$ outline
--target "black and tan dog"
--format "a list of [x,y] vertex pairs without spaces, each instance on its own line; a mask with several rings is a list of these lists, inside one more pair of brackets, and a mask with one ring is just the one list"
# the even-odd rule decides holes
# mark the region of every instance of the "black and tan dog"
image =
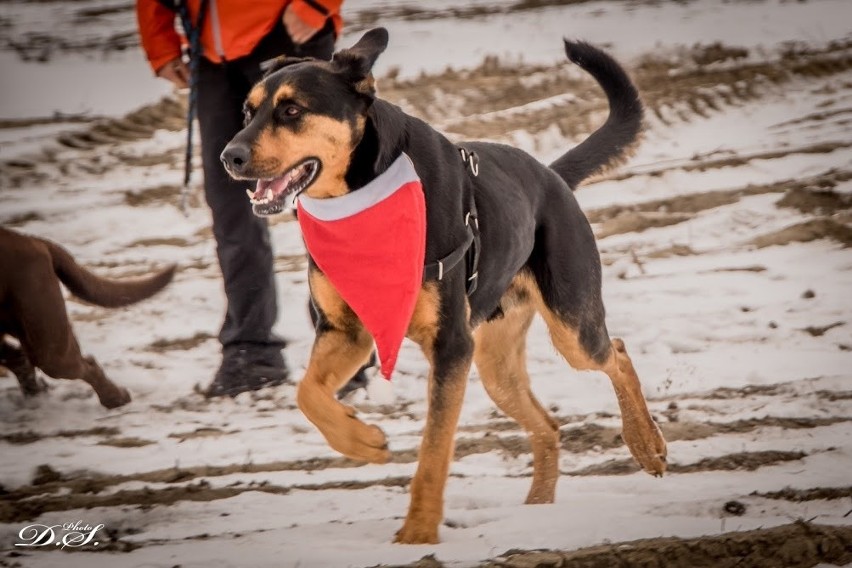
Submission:
[[[428,412],[407,517],[395,540],[402,543],[435,543],[443,513],[443,493],[454,448],[454,437],[471,362],[475,361],[486,390],[499,407],[528,431],[534,458],[534,475],[526,503],[552,503],[558,476],[559,427],[532,394],[525,361],[525,335],[536,312],[544,318],[555,346],[575,369],[603,371],[610,377],[622,412],[623,438],[637,462],[650,474],[661,475],[666,467],[666,444],[647,408],[636,373],[622,341],[608,337],[601,295],[601,267],[592,230],[571,192],[582,180],[621,159],[639,134],[643,112],[636,90],[621,67],[609,56],[588,44],[565,42],[568,58],[594,76],[610,99],[610,115],[602,127],[547,168],[520,150],[503,145],[478,142],[464,145],[478,156],[478,173],[460,155],[459,148],[422,121],[377,98],[370,69],[389,41],[385,29],[374,29],[351,48],[339,51],[331,62],[283,58],[251,92],[245,104],[246,126],[229,144],[221,156],[232,177],[261,180],[251,196],[258,215],[279,212],[293,192],[324,199],[355,192],[380,174],[403,152],[411,158],[425,193],[427,231],[426,263],[440,259],[467,241],[470,229],[466,222],[472,192],[481,228],[477,288],[468,295],[468,275],[462,265],[438,277],[425,278],[406,336],[420,345],[430,364]],[[333,395],[370,355],[373,341],[358,318],[311,259],[309,274],[310,292],[321,316],[310,361],[298,391],[298,405],[336,450],[354,459],[380,463],[391,459],[383,431],[356,418],[354,410],[336,401]]]
[[[111,382],[93,357],[82,355],[68,318],[60,285],[60,280],[72,294],[87,302],[104,307],[121,307],[141,301],[160,291],[172,280],[175,268],[171,266],[145,278],[117,281],[100,277],[80,267],[67,250],[52,242],[0,228],[0,365],[14,372],[25,396],[36,395],[46,387],[36,376],[36,367],[52,378],[81,379],[90,384],[104,407],[111,408],[122,406],[132,400],[127,390]],[[5,340],[7,335],[18,339],[20,348]]]

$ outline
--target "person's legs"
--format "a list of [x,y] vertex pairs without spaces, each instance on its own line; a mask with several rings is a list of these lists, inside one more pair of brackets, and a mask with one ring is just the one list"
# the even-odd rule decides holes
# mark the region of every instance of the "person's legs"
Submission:
[[[262,77],[261,63],[273,57],[284,55],[330,59],[333,53],[335,39],[331,22],[304,44],[295,46],[279,21],[250,55],[219,66],[203,59],[200,63],[197,107],[201,136],[205,196],[213,217],[213,229],[227,300],[227,310],[219,338],[222,345],[223,363],[207,391],[207,396],[231,395],[284,382],[288,374],[281,351],[286,343],[271,332],[277,316],[277,309],[272,250],[266,221],[253,214],[244,190],[252,183],[231,180],[218,158],[225,146],[243,126],[242,106],[251,86]],[[365,385],[363,369],[353,379],[352,389]]]
[[208,396],[231,395],[283,382],[288,377],[281,350],[286,343],[271,332],[277,316],[277,308],[272,249],[266,221],[254,215],[244,191],[250,182],[232,180],[223,168],[219,157],[224,147],[242,127],[242,104],[251,85],[236,68],[229,65],[218,65],[202,60],[200,65],[197,110],[200,125],[205,196],[212,213],[214,234],[227,302],[226,314],[219,336],[223,353],[223,364],[207,392]]
[[[333,26],[330,22],[307,42],[301,45],[294,45],[287,34],[283,25],[279,22],[248,56],[233,63],[243,75],[246,81],[252,84],[260,80],[263,74],[260,68],[260,64],[269,59],[282,55],[286,55],[330,60],[334,51],[335,40]],[[369,381],[366,372],[371,367],[377,365],[374,352],[369,362],[360,369],[338,393],[338,398],[343,398],[352,391],[366,387]],[[309,300],[308,305],[312,322],[316,325],[316,312]]]

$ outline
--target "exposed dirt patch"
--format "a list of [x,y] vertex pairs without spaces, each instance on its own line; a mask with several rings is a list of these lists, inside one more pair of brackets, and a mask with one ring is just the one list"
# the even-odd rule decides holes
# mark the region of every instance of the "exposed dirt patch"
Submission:
[[[127,475],[108,476],[91,473],[62,473],[43,465],[39,484],[17,488],[0,496],[0,512],[6,506],[7,516],[18,509],[17,505],[22,502],[30,503],[29,514],[38,509],[38,503],[44,501],[48,510],[60,510],[62,499],[55,494],[97,495],[114,486],[131,481],[168,484],[241,473],[257,473],[283,471],[315,471],[330,468],[344,468],[361,467],[362,463],[340,457],[255,464],[239,464],[158,470]],[[711,424],[679,422],[662,424],[662,428],[669,441],[703,439],[717,434],[750,432],[757,428],[774,426],[790,429],[819,427],[847,420],[843,418],[809,419],[767,417],[724,424]],[[806,455],[799,452],[767,452],[735,454],[702,460],[693,464],[671,464],[669,471],[675,473],[727,470],[749,470],[786,461],[801,459]],[[591,423],[578,427],[561,430],[561,445],[566,450],[578,453],[594,450],[608,450],[622,445],[619,430]],[[496,451],[515,457],[530,452],[526,435],[508,436],[487,435],[480,438],[462,438],[457,441],[455,457],[460,459],[466,456]],[[325,488],[354,489],[378,485],[407,486],[408,477],[334,483],[329,484],[302,484],[276,488],[277,492],[294,489],[312,490]],[[617,475],[635,473],[639,468],[631,459],[613,460],[568,473],[568,475]],[[191,432],[172,434],[174,438],[184,439],[231,434],[216,428],[200,428]],[[417,448],[393,451],[393,463],[414,463],[417,459]],[[125,493],[121,498],[125,504],[144,497],[144,493]],[[228,492],[206,493],[210,499],[233,496]],[[180,500],[180,493],[168,492],[166,499]],[[129,444],[122,447],[133,447],[135,440],[127,439]],[[120,445],[122,439],[110,438]],[[69,506],[82,502],[74,500]],[[146,504],[143,499],[136,504]]]
[[9,500],[0,495],[0,522],[13,523],[34,519],[47,512],[98,507],[136,506],[145,509],[160,505],[169,505],[182,501],[212,501],[229,498],[246,492],[257,491],[280,495],[286,494],[293,490],[313,491],[332,490],[357,490],[369,487],[407,487],[411,478],[398,476],[375,480],[353,481],[338,481],[315,484],[295,484],[291,486],[283,486],[271,484],[265,481],[244,483],[236,482],[226,487],[212,487],[208,481],[202,479],[195,483],[163,487],[147,487],[137,490],[120,490],[113,493],[101,494],[95,483],[87,487],[81,487],[82,491],[59,495],[41,495],[21,500]]
[[[56,141],[60,147],[83,151],[98,149],[105,145],[114,146],[122,143],[150,138],[157,129],[177,131],[185,129],[185,99],[178,97],[169,97],[130,113],[122,118],[97,120],[94,124],[58,135]],[[0,182],[6,188],[12,189],[26,187],[49,178],[51,174],[42,166],[57,165],[59,172],[53,175],[69,176],[69,165],[57,163],[57,148],[46,148],[33,155],[0,162]],[[165,163],[171,164],[181,157],[179,153],[168,151],[158,154],[138,156],[130,154],[114,154],[113,158],[123,163],[141,166]],[[98,173],[98,164],[91,160],[76,160],[73,166],[87,173]]]
[[796,242],[809,242],[822,239],[832,239],[847,247],[852,246],[852,227],[829,218],[819,218],[798,223],[777,231],[758,236],[747,243],[762,248],[773,246],[781,246]]
[[40,213],[33,211],[11,216],[7,219],[2,221],[2,226],[13,227],[18,227],[34,221],[40,221],[44,219]]
[[[380,80],[382,95],[451,134],[468,138],[485,138],[506,140],[509,133],[520,129],[534,135],[554,127],[568,139],[578,139],[597,127],[606,112],[606,99],[591,79],[581,78],[570,65],[562,64],[553,67],[521,65],[489,57],[476,69],[460,71],[452,69],[411,80],[398,80],[392,77]],[[758,98],[798,78],[834,75],[852,67],[852,55],[849,44],[837,42],[791,56],[787,50],[764,62],[744,61],[745,48],[715,44],[694,47],[680,53],[648,56],[630,69],[650,113],[665,124],[708,116],[727,107]],[[701,160],[692,163],[690,170],[743,164],[738,157],[732,156],[714,162]],[[828,143],[790,152],[827,152],[844,145],[837,143]]]
[[808,326],[802,330],[812,336],[817,337],[821,337],[828,331],[837,327],[845,326],[845,322],[836,322],[822,326]]
[[136,505],[147,508],[156,505],[170,505],[180,501],[209,501],[228,498],[247,491],[260,491],[279,494],[287,493],[289,489],[264,484],[242,487],[230,487],[212,488],[208,482],[202,480],[197,483],[179,486],[154,489],[148,488],[137,490],[121,490],[107,495],[87,494],[72,494],[42,497],[9,503],[4,500],[0,501],[0,522],[13,523],[33,519],[46,512],[97,507],[115,507]]
[[754,491],[751,495],[770,499],[783,500],[794,502],[803,502],[817,500],[832,500],[837,499],[852,498],[852,487],[846,487],[819,488],[801,489],[786,488],[779,491],[762,493]]
[[307,268],[307,256],[303,254],[299,254],[297,255],[277,255],[274,260],[274,268],[276,272],[304,272]]
[[837,401],[846,400],[852,400],[852,391],[828,391],[822,390],[815,393],[813,393],[817,396],[822,399],[833,402]]
[[142,207],[150,205],[155,205],[168,204],[178,206],[180,199],[181,188],[174,185],[162,185],[135,191],[129,191],[125,192],[125,203],[130,206],[135,207]]
[[207,341],[215,338],[215,336],[205,332],[198,332],[190,337],[183,338],[163,339],[158,339],[147,346],[146,350],[158,353],[163,353],[171,351],[185,351],[193,349],[199,346]]
[[[806,212],[818,210],[831,213],[847,208],[852,198],[827,189],[852,178],[852,172],[831,169],[822,174],[806,179],[792,179],[764,185],[750,185],[736,189],[703,192],[625,205],[615,205],[585,211],[586,215],[591,223],[599,224],[595,231],[599,238],[632,232],[641,232],[647,229],[675,224],[691,219],[695,214],[719,207],[736,203],[744,197],[772,193],[786,192],[784,197],[778,202],[778,206],[793,206],[810,209]],[[681,246],[652,253],[655,258],[695,254],[687,247]]]
[[852,527],[824,526],[798,522],[778,527],[688,539],[674,538],[657,538],[610,544],[566,552],[552,551],[508,551],[499,558],[479,565],[479,568],[542,568],[549,567],[604,568],[636,566],[651,567],[678,566],[717,568],[776,568],[780,566],[787,568],[810,568],[819,564],[844,565],[852,560]]
[[852,194],[846,193],[840,193],[830,189],[811,190],[803,188],[791,188],[782,199],[777,202],[777,206],[795,208],[806,214],[829,215],[852,208]]
[[240,430],[235,430],[225,431],[218,428],[210,427],[202,427],[189,432],[176,433],[172,433],[167,436],[170,438],[176,438],[181,442],[192,439],[202,438],[219,437],[225,435],[234,434],[240,432]]
[[[734,471],[738,470],[751,471],[764,467],[786,462],[800,460],[808,456],[804,452],[766,451],[761,452],[744,452],[712,458],[706,458],[692,464],[683,464],[671,463],[667,469],[667,473],[691,473],[709,471]],[[577,470],[562,473],[572,476],[609,475],[622,475],[634,473],[640,469],[632,459],[612,460]]]
[[136,437],[121,437],[117,438],[109,438],[98,442],[98,445],[102,445],[123,448],[137,448],[154,444],[157,442]]
[[141,247],[168,246],[180,247],[182,248],[191,246],[193,243],[184,238],[178,237],[160,237],[156,238],[150,238],[137,240],[132,242],[127,245],[127,248]]
[[[570,551],[548,550],[509,550],[497,557],[479,564],[475,568],[614,568],[643,567],[652,568],[675,567],[708,568],[807,568],[828,564],[840,566],[852,562],[852,527],[817,525],[801,521],[783,526],[689,538],[665,537],[606,544]],[[404,565],[381,565],[375,568],[446,568],[445,564],[433,555],[428,555],[416,562]]]
[[52,433],[39,433],[32,431],[24,431],[8,434],[0,435],[0,440],[4,441],[11,444],[30,444],[46,438],[72,438],[94,436],[115,436],[120,433],[119,429],[114,427],[95,427],[90,429],[76,430],[65,430]]
[[790,393],[791,389],[789,385],[783,384],[776,384],[772,385],[749,385],[739,388],[720,387],[709,392],[701,394],[701,398],[711,399],[722,399],[724,400],[746,396],[775,396]]
[[658,212],[635,212],[625,211],[595,228],[595,234],[599,239],[619,234],[632,233],[640,233],[648,229],[657,228],[678,224],[691,219],[691,215],[674,213]]
[[654,177],[660,176],[671,170],[693,171],[702,172],[715,169],[744,166],[756,160],[772,160],[794,155],[809,154],[825,154],[852,147],[852,143],[844,141],[830,141],[828,142],[820,142],[808,145],[748,154],[744,153],[717,158],[708,158],[697,156],[692,161],[648,169],[644,169],[639,172],[623,172],[601,176],[597,179],[615,180],[619,181],[639,175]]

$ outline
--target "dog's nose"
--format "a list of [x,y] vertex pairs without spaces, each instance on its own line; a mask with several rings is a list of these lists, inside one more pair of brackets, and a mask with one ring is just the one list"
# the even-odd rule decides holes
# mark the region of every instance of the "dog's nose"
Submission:
[[244,172],[248,165],[251,153],[250,149],[247,145],[238,143],[229,143],[221,154],[220,158],[229,171],[239,174]]

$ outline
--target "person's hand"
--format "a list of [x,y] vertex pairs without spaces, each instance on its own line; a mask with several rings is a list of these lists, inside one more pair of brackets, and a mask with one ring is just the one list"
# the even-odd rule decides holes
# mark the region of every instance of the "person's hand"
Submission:
[[292,8],[292,3],[285,9],[282,20],[284,25],[292,41],[297,45],[305,43],[319,31],[306,23],[298,16]]
[[179,57],[172,60],[167,63],[157,71],[157,76],[165,79],[173,83],[177,88],[182,89],[188,88],[190,75],[188,65]]

